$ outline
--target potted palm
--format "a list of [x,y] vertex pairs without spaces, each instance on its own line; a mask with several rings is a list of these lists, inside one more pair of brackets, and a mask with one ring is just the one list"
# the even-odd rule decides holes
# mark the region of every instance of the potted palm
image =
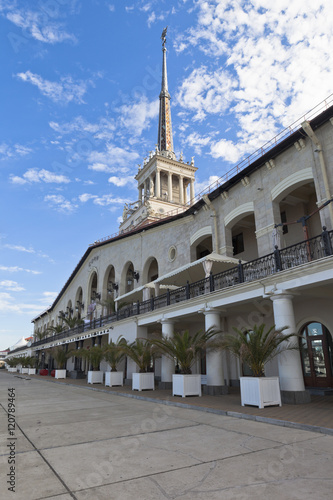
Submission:
[[123,386],[123,371],[117,371],[118,364],[122,361],[125,356],[124,347],[127,343],[127,342],[124,338],[120,336],[115,343],[111,340],[105,347],[104,354],[104,358],[109,364],[112,370],[105,373],[105,386]]
[[26,362],[28,369],[28,375],[35,375],[36,373],[36,361],[37,361],[35,357],[31,356],[29,356],[28,358],[27,356]]
[[230,352],[240,360],[241,364],[249,369],[252,375],[240,377],[241,401],[242,406],[247,404],[262,408],[266,406],[277,405],[281,405],[281,397],[278,377],[265,377],[265,364],[286,350],[293,350],[298,349],[298,346],[285,342],[297,334],[282,334],[287,327],[277,329],[273,326],[265,331],[265,324],[256,325],[250,330],[240,330],[234,327],[235,334],[224,334],[220,346]]
[[52,357],[56,360],[57,367],[55,371],[55,379],[62,379],[66,378],[66,365],[68,354],[63,348],[58,348],[51,350]]
[[132,373],[132,390],[136,390],[140,391],[145,390],[154,390],[155,386],[154,379],[154,372],[150,370],[152,369],[155,352],[154,346],[152,344],[149,340],[137,338],[134,342],[127,344],[127,343],[123,345],[123,350],[126,355],[135,362],[139,369],[139,373]]
[[19,363],[19,361],[17,357],[12,357],[14,358],[6,359],[5,361],[8,366],[8,372],[17,372],[17,366]]
[[164,337],[154,340],[153,342],[160,352],[173,359],[179,368],[179,373],[173,375],[172,382],[172,387],[173,395],[178,395],[184,397],[192,395],[196,395],[201,396],[201,374],[192,374],[192,368],[199,356],[208,348],[214,348],[213,339],[218,332],[215,328],[211,328],[206,331],[200,331],[191,336],[188,330],[181,332],[175,332],[172,337]]
[[29,367],[30,357],[26,356],[23,356],[19,358],[19,362],[21,366],[20,373],[23,374],[28,374],[29,370]]
[[86,348],[75,351],[75,356],[81,357],[85,359],[88,363],[92,369],[88,371],[88,377],[87,382],[91,384],[98,383],[103,383],[103,378],[104,372],[100,370],[100,364],[103,359],[105,355],[105,350],[101,347],[96,345],[90,348]]

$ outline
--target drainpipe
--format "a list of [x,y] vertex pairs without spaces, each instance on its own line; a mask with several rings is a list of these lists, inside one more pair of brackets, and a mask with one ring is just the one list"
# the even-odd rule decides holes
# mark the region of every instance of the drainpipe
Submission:
[[[316,148],[314,151],[318,153],[321,170],[324,183],[326,201],[330,199],[331,197],[328,180],[326,167],[324,158],[321,144],[318,139],[311,127],[309,121],[304,121],[301,125],[304,131],[314,144]],[[329,211],[331,223],[331,227],[333,228],[333,207],[331,202],[329,205]]]
[[214,221],[214,231],[215,249],[215,253],[219,254],[219,243],[218,234],[217,219],[217,215],[216,211],[207,194],[206,194],[204,195],[203,196],[203,200],[212,213],[211,217],[213,217]]

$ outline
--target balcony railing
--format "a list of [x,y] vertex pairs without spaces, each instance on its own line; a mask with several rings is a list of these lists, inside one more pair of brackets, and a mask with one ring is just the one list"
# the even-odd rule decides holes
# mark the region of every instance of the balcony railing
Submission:
[[242,283],[254,281],[319,259],[333,255],[333,231],[327,231],[325,227],[320,235],[279,250],[276,245],[274,252],[243,264],[239,261],[238,265],[233,268],[192,283],[188,282],[183,286],[159,296],[141,302],[137,302],[123,307],[116,312],[93,320],[69,330],[34,342],[31,346],[36,347],[43,344],[57,342],[62,339],[75,336],[93,330],[104,327],[112,323],[126,318],[143,314],[206,294],[231,287]]

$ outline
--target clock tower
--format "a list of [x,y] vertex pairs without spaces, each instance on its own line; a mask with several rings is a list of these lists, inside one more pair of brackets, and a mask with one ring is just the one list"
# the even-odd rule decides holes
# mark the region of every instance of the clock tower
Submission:
[[167,27],[162,32],[162,51],[163,55],[162,66],[162,83],[160,95],[158,137],[155,151],[150,151],[149,158],[145,158],[142,166],[135,177],[138,183],[138,201],[124,206],[123,220],[120,226],[120,231],[130,230],[162,218],[184,212],[195,198],[194,189],[195,173],[197,169],[194,165],[194,158],[189,162],[185,163],[182,156],[177,160],[173,148],[173,141],[170,102],[171,98],[168,91],[166,53],[166,39]]

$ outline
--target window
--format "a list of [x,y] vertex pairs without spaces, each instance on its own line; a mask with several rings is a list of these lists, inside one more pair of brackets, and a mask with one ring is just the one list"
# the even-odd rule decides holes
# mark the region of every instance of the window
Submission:
[[236,255],[240,253],[244,252],[244,246],[243,233],[240,233],[232,237],[233,255]]

